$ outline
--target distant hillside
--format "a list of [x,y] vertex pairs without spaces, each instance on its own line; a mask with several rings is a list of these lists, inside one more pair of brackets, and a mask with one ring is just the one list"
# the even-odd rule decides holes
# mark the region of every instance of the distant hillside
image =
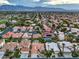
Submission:
[[31,7],[19,6],[7,5],[3,5],[1,6],[0,7],[0,11],[66,11],[64,9],[60,8],[54,8],[42,7]]
[[59,4],[57,5],[50,5],[47,7],[51,7],[62,8],[66,10],[68,10],[79,11],[79,4]]

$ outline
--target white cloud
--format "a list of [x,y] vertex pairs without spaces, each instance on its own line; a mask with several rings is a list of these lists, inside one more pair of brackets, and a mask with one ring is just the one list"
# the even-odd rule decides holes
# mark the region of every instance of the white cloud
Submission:
[[41,0],[33,0],[33,2],[39,2]]
[[5,4],[11,4],[6,0],[0,0],[0,5]]
[[6,5],[4,4],[11,5],[16,5],[14,4],[13,4],[6,0],[0,0],[0,5]]
[[51,0],[47,2],[42,3],[45,4],[55,5],[58,4],[79,4],[79,0]]

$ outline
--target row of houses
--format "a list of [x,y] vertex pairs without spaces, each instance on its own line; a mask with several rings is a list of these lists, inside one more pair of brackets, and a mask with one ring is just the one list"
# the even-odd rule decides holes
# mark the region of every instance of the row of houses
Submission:
[[[33,38],[38,38],[42,37],[42,34],[35,32],[37,31],[32,31],[34,30],[32,26],[26,27],[28,26],[16,26],[12,28],[14,30],[12,32],[10,31],[6,33],[3,35],[2,34],[2,38],[8,38],[12,36],[14,38],[31,38],[31,37],[33,33]],[[50,28],[46,26],[44,26],[44,30],[45,30],[43,34],[44,38],[45,37],[48,35],[52,35],[51,30],[52,32],[51,28]],[[28,30],[29,30],[29,31],[28,32]]]
[[[7,32],[6,34],[2,35],[2,38],[7,38],[11,37],[16,38],[24,38],[22,39],[29,38],[37,38],[46,37],[49,36],[47,37],[52,36],[53,33],[51,32],[46,32],[46,31],[42,34],[31,32],[24,32],[26,33],[20,32],[16,32],[12,31],[14,32]],[[60,40],[64,40],[65,38],[65,33],[64,32],[60,32],[59,30],[58,35],[58,36]],[[79,29],[73,28],[70,29],[72,30],[68,33],[75,33],[73,32],[77,33],[74,35],[77,36],[79,35]],[[57,34],[57,32],[54,32],[54,34]]]
[[[55,54],[55,57],[58,58],[59,56],[58,54],[60,51],[61,48],[61,52],[62,51],[65,58],[66,58],[70,57],[68,58],[72,57],[72,53],[70,53],[74,50],[73,45],[76,45],[76,51],[79,51],[79,44],[77,43],[72,43],[65,41],[60,41],[57,43],[54,42],[48,43],[49,42],[45,43],[46,45],[46,50],[52,50],[52,48]],[[4,41],[0,42],[0,47],[2,47],[0,50],[1,53],[3,50],[4,54],[6,50],[13,51],[15,51],[15,49],[17,46],[19,50],[20,49],[21,54],[21,58],[28,58],[30,47],[31,43],[29,42],[23,41],[19,43],[15,42],[10,42],[6,43]],[[44,49],[44,44],[43,43],[32,43],[31,54],[31,58],[38,58],[38,55],[40,55],[40,52],[37,50],[43,51]],[[40,58],[44,58],[46,56],[40,56]],[[60,47],[60,49],[59,50],[58,43]],[[64,43],[64,48],[63,46]],[[62,55],[62,57],[63,57],[63,56]]]
[[9,37],[16,38],[24,38],[22,39],[29,38],[38,38],[42,37],[41,34],[37,33],[38,34],[33,34],[32,36],[32,33],[21,33],[23,32],[17,33],[12,32],[8,32],[1,37],[3,38],[11,38]]

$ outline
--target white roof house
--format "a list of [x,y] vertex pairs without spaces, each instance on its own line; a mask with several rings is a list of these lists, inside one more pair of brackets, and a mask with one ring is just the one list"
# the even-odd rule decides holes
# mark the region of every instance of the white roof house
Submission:
[[23,49],[22,51],[21,49],[21,54],[20,58],[24,58],[24,59],[28,58],[29,51]]
[[64,52],[71,52],[70,49],[67,48],[71,48],[72,50],[73,44],[72,43],[65,41],[61,42],[58,42],[61,48],[61,51],[64,43]]
[[7,26],[4,24],[0,24],[0,28],[5,28]]
[[0,47],[4,47],[2,46],[6,43],[5,42],[4,40],[0,40]]
[[46,49],[49,50],[53,49],[55,53],[56,52],[59,52],[59,50],[57,45],[58,44],[53,42],[51,43],[46,43]]
[[17,32],[18,30],[18,28],[14,27],[13,30],[13,32]]
[[[69,48],[73,49],[72,48],[72,45],[73,47],[72,43],[65,41],[61,42],[58,42],[61,48],[61,49],[64,53],[64,57],[67,58],[69,57],[70,59],[72,57],[71,52],[71,50]],[[63,45],[62,44],[64,43],[65,44],[64,48],[64,52],[62,47]],[[68,48],[67,48],[67,47],[68,47]]]
[[58,36],[60,40],[64,40],[64,35],[65,37],[64,32],[59,32],[59,35]]
[[28,58],[28,53],[22,53],[20,58]]
[[46,49],[49,50],[53,49],[53,50],[55,53],[55,57],[58,57],[58,54],[60,50],[59,49],[57,45],[58,44],[53,42],[51,43],[46,43]]
[[[66,47],[70,47],[71,49],[72,44],[70,42],[66,42],[64,41],[62,42],[58,42],[62,51],[64,52],[64,58],[65,57],[72,57],[71,54],[71,50]],[[51,43],[46,43],[46,49],[49,50],[53,49],[55,53],[55,57],[58,57],[58,54],[60,51],[57,45],[58,44],[53,42]],[[64,43],[65,44],[64,51],[63,51],[62,47],[62,43]]]
[[31,58],[38,58],[38,55],[37,57],[38,54],[31,54]]
[[64,27],[68,30],[70,30],[70,28],[68,27]]
[[5,53],[6,52],[0,51],[0,59],[2,59]]
[[1,48],[4,44],[3,41],[0,45]]
[[71,47],[72,45],[72,43],[65,41],[61,41],[63,42],[58,42],[60,45],[61,47],[64,42],[65,46],[66,47]]
[[12,20],[11,23],[14,24],[18,21],[15,20]]
[[75,28],[71,28],[71,32],[78,32],[79,30],[79,29]]

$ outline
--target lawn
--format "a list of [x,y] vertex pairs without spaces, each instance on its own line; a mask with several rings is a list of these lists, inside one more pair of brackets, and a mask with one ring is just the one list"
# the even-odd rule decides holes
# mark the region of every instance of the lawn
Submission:
[[0,20],[0,24],[5,24],[7,21],[8,20]]

